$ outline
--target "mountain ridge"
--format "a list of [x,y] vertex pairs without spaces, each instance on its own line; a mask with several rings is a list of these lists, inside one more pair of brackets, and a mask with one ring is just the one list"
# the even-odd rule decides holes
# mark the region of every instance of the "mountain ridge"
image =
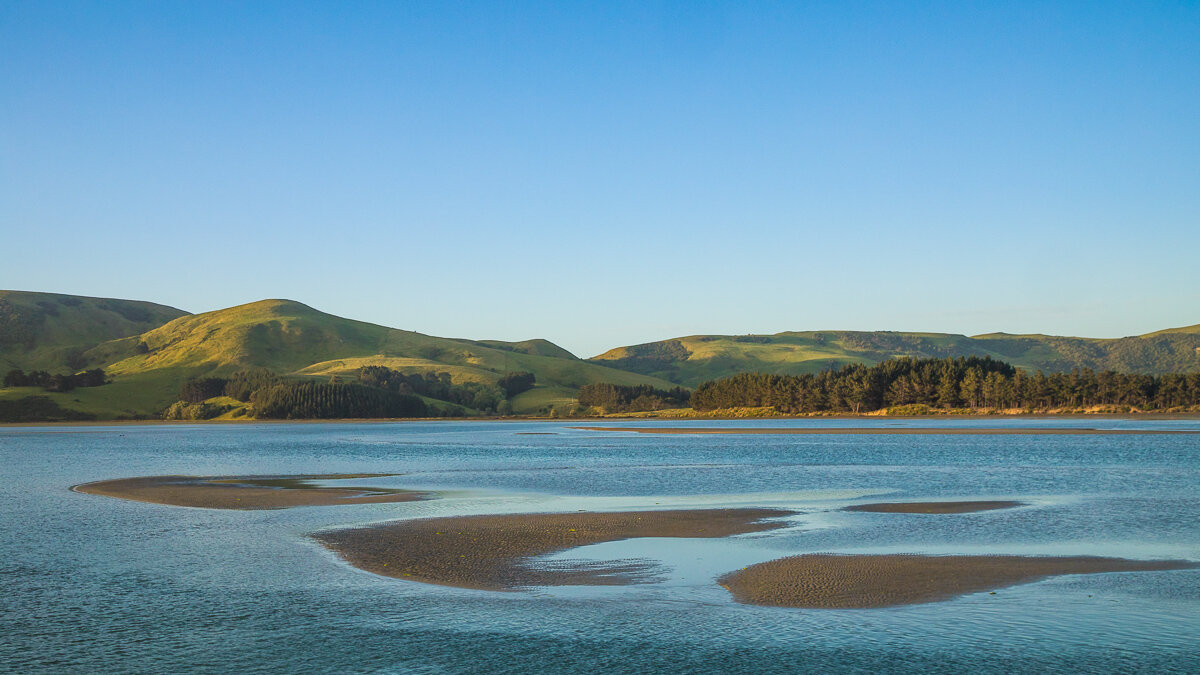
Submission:
[[1082,368],[1160,374],[1200,370],[1200,325],[1168,329],[1124,338],[1087,338],[1033,334],[991,333],[969,337],[963,334],[889,331],[787,331],[766,335],[695,335],[615,348],[587,360],[658,377],[686,386],[742,372],[762,372],[780,374],[803,374],[854,363],[870,365],[895,357],[938,358],[965,356],[989,356],[1026,369],[1054,372]]
[[[196,314],[155,303],[36,292],[0,291],[0,367],[61,373],[102,367],[113,380],[108,385],[45,394],[64,407],[106,418],[151,416],[177,400],[181,383],[191,377],[222,377],[246,368],[265,368],[291,378],[354,380],[363,366],[384,366],[407,374],[448,373],[454,382],[493,385],[506,373],[533,372],[537,386],[512,398],[513,411],[526,414],[572,404],[580,386],[602,382],[663,388],[688,386],[742,372],[805,374],[853,363],[870,365],[895,357],[937,358],[985,355],[1023,368],[1058,372],[1081,368],[1153,374],[1200,371],[1200,324],[1121,338],[1101,339],[1033,334],[990,333],[973,336],[948,333],[881,331],[788,331],[767,335],[695,335],[615,348],[584,360],[550,341],[538,338],[514,342],[439,337],[336,316],[291,299],[267,299]],[[40,388],[0,388],[0,399],[42,394]]]

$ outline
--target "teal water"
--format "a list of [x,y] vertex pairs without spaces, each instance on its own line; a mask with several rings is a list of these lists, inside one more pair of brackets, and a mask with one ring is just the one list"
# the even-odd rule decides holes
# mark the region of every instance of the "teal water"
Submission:
[[[426,673],[623,672],[1200,672],[1200,570],[1061,577],[939,603],[877,610],[803,610],[733,604],[713,578],[750,563],[805,552],[1021,553],[1200,559],[1200,436],[659,436],[572,430],[567,423],[440,423],[18,428],[0,429],[0,461],[7,477],[0,492],[0,671],[25,673],[194,672]],[[624,587],[539,589],[510,593],[461,590],[382,578],[353,569],[307,539],[316,530],[394,519],[456,514],[727,505],[784,507],[796,511],[785,529],[722,540],[635,540],[591,546],[551,556],[553,560],[639,559],[655,566],[657,583]],[[440,490],[443,499],[421,502],[240,512],[170,507],[72,493],[72,484],[110,478],[174,473],[221,475],[395,471],[404,475],[349,483]],[[1005,511],[940,516],[843,512],[838,509],[855,502],[979,498],[1024,500],[1029,506]],[[900,424],[1198,429],[1197,421],[1125,421],[967,420]],[[816,420],[765,423],[771,426],[865,426],[892,422]],[[702,426],[752,426],[753,422],[706,423]]]

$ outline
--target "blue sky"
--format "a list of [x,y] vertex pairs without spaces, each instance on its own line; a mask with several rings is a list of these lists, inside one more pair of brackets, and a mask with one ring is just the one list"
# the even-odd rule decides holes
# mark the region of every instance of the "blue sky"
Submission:
[[1114,337],[1200,322],[1200,3],[869,3],[440,3],[0,2],[0,287],[152,300],[199,312],[269,297],[289,297],[339,315],[437,335],[500,339],[549,338],[585,357],[614,346],[690,334],[829,329],[1036,332]]

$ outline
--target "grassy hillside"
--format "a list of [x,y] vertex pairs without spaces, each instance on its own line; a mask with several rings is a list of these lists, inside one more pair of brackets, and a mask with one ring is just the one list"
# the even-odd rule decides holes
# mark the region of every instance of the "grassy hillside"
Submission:
[[549,341],[542,339],[534,339],[518,342],[507,342],[492,340],[469,341],[471,344],[498,349],[505,351],[524,353],[532,355],[548,356],[575,360],[579,360],[576,356],[567,350]]
[[113,384],[50,396],[62,405],[103,417],[154,414],[176,400],[180,384],[189,377],[227,375],[243,368],[264,367],[280,374],[323,378],[353,374],[364,365],[383,365],[405,372],[449,372],[456,383],[470,381],[494,384],[505,372],[526,371],[535,373],[538,387],[513,401],[515,412],[537,412],[549,402],[566,402],[581,385],[596,382],[672,386],[667,381],[582,361],[548,341],[534,340],[517,343],[440,338],[337,317],[289,300],[267,300],[212,312],[182,316],[137,336],[112,340],[87,351],[84,356],[90,365],[102,367],[114,378]]
[[16,368],[24,370],[44,370],[52,372],[73,372],[88,365],[83,353],[106,341],[141,334],[188,313],[174,308],[147,302],[46,293],[0,290],[0,373]]
[[[141,335],[136,341],[130,340],[104,346],[89,358],[103,352],[108,357],[119,357],[105,369],[116,376],[129,375],[163,369],[195,369],[214,374],[226,374],[246,367],[264,367],[280,373],[291,372],[316,362],[339,357],[366,356],[378,352],[387,339],[389,328],[342,319],[321,313],[300,303],[283,300],[266,300],[221,310],[182,317]],[[138,342],[145,345],[145,353],[135,353]]]
[[1155,337],[1165,335],[1177,335],[1200,334],[1200,324],[1195,325],[1168,329],[1158,331],[1141,336],[1141,337],[1146,338]]
[[851,363],[874,364],[887,359],[902,356],[942,358],[956,356],[989,356],[1026,368],[1051,372],[1068,371],[1076,367],[1154,374],[1200,371],[1200,325],[1117,339],[1099,339],[1037,335],[1012,335],[1000,333],[970,337],[955,334],[839,331],[788,332],[771,335],[717,336],[693,336],[613,349],[588,361],[649,375],[693,387],[704,381],[743,372],[802,374]]
[[380,365],[407,373],[448,372],[455,383],[495,383],[505,372],[534,372],[538,386],[513,398],[513,412],[528,413],[570,403],[579,387],[596,382],[669,388],[678,383],[687,386],[739,372],[806,373],[848,363],[874,364],[892,357],[990,356],[1023,367],[1057,372],[1079,367],[1159,374],[1200,370],[1200,325],[1112,340],[1000,333],[970,337],[953,334],[825,331],[736,336],[695,336],[619,348],[585,361],[546,340],[511,342],[441,338],[337,317],[289,300],[267,300],[196,315],[151,303],[0,290],[0,368],[43,369],[58,373],[102,366],[113,379],[111,384],[55,394],[30,387],[0,389],[0,400],[44,394],[63,407],[105,419],[155,415],[176,400],[180,385],[191,376],[224,376],[244,368],[264,367],[282,375],[328,379],[337,374],[350,380],[361,366]]

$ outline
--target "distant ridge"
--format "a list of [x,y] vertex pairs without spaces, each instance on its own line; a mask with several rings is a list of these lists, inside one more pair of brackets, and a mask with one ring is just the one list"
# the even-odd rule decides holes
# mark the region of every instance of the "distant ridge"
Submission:
[[471,341],[469,343],[503,350],[538,355],[578,360],[578,357],[569,351],[545,339],[534,339],[518,342],[505,342],[493,340],[483,340]]
[[0,369],[57,370],[84,367],[83,353],[104,342],[142,333],[188,313],[172,307],[142,301],[11,290],[0,290]]
[[851,363],[874,364],[894,357],[939,358],[964,356],[990,356],[1023,368],[1062,373],[1077,368],[1151,374],[1180,373],[1200,370],[1200,324],[1124,338],[1106,339],[997,333],[973,336],[943,333],[832,331],[786,332],[769,335],[697,335],[616,348],[588,360],[595,363],[658,377],[686,386],[742,372],[797,374],[813,372]]
[[1147,338],[1164,335],[1181,334],[1200,334],[1200,324],[1196,324],[1197,325],[1162,330],[1140,336],[1140,337]]

